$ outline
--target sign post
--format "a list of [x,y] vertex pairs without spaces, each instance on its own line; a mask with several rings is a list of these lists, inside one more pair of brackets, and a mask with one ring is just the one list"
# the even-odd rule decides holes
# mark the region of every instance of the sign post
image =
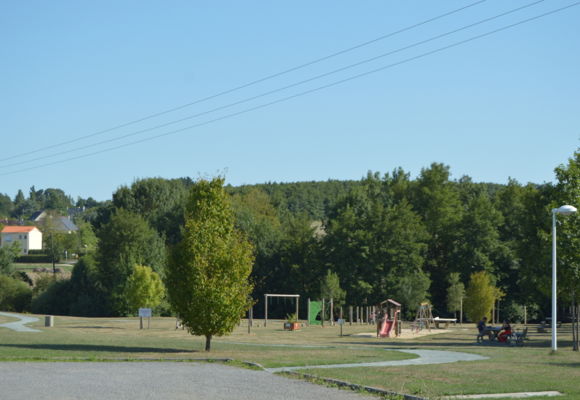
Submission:
[[343,335],[343,326],[345,322],[345,320],[341,318],[339,320],[338,318],[338,323],[340,326],[340,337],[344,336]]
[[140,325],[140,329],[143,329],[143,318],[148,318],[148,330],[150,327],[150,321],[152,313],[152,312],[151,308],[139,308]]

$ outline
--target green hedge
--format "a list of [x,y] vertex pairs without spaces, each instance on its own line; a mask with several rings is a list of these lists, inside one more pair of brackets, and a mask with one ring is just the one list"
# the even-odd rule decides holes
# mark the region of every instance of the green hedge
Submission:
[[28,251],[28,255],[48,255],[46,251],[47,250],[40,250],[32,249]]
[[46,255],[41,255],[29,254],[27,255],[23,255],[19,257],[15,260],[17,263],[50,263],[52,262],[52,258],[50,256]]

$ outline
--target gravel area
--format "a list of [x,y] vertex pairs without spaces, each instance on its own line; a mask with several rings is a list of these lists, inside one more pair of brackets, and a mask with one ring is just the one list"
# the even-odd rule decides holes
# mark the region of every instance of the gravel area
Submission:
[[121,362],[75,363],[55,362],[51,363],[29,362],[0,363],[0,398],[4,400],[87,399],[114,399],[118,400],[131,399],[165,399],[244,400],[309,399],[358,400],[372,398],[357,393],[321,386],[298,380],[283,378],[264,371],[247,370],[218,364],[163,362]]

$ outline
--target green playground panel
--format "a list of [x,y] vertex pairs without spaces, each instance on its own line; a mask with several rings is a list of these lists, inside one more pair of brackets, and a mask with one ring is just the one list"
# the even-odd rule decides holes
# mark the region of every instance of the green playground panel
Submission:
[[309,325],[321,325],[321,320],[317,320],[316,318],[322,309],[322,302],[320,301],[310,301],[309,304],[309,310],[308,321]]

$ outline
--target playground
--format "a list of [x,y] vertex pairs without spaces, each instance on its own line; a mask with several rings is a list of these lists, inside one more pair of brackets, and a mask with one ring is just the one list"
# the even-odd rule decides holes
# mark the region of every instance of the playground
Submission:
[[[175,318],[152,318],[150,329],[139,329],[139,320],[135,318],[93,318],[55,317],[53,327],[44,327],[44,316],[31,316],[39,319],[25,325],[41,332],[18,332],[0,326],[0,361],[136,361],[198,361],[210,359],[245,368],[268,369],[300,367],[296,372],[425,397],[449,395],[522,392],[556,390],[566,395],[560,398],[580,399],[580,389],[577,384],[580,377],[580,356],[570,350],[571,330],[565,323],[560,330],[560,351],[554,355],[550,355],[550,331],[541,333],[531,328],[529,338],[523,347],[492,343],[478,344],[475,339],[475,325],[451,326],[447,329],[430,328],[413,333],[410,327],[414,321],[403,321],[400,336],[376,337],[376,325],[365,323],[342,324],[342,337],[339,324],[308,325],[306,320],[299,320],[301,328],[295,331],[284,330],[285,319],[269,319],[266,328],[263,319],[253,321],[253,326],[249,327],[249,320],[244,319],[231,335],[214,339],[214,350],[209,354],[203,351],[203,338],[191,336],[186,330],[175,329]],[[424,357],[420,351],[432,351],[480,356],[470,360],[448,360],[443,369],[440,364],[418,362]],[[18,317],[1,315],[0,324],[16,322]],[[353,364],[345,369],[344,364]]]

